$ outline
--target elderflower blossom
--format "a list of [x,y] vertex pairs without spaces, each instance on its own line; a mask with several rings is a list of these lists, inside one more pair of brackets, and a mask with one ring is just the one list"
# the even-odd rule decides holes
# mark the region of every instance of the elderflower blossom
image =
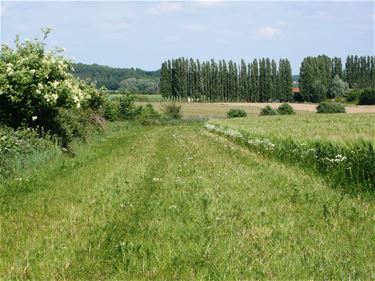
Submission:
[[346,160],[347,158],[347,157],[340,154],[339,154],[335,156],[336,157],[331,159],[327,157],[325,159],[330,162],[333,163],[339,163]]

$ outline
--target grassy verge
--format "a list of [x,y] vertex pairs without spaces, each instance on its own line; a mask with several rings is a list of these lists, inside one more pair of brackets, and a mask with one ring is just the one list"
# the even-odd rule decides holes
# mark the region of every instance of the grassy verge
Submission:
[[[327,116],[306,115],[305,117],[286,116],[280,117],[262,117],[237,120],[214,120],[204,126],[208,130],[224,136],[250,149],[281,161],[302,167],[306,170],[313,171],[324,176],[333,186],[340,186],[351,192],[368,192],[373,193],[375,189],[375,150],[372,136],[374,132],[373,127],[370,123],[373,115],[354,115],[347,117],[343,115]],[[351,136],[348,132],[355,124],[356,129]],[[306,124],[306,126],[301,127],[297,125]]]

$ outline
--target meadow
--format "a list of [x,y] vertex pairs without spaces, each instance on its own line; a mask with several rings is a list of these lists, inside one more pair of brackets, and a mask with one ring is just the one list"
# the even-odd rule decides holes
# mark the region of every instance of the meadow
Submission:
[[335,114],[331,115],[327,114],[304,113],[290,116],[275,116],[248,118],[224,119],[210,120],[210,123],[217,124],[223,126],[227,126],[233,129],[248,131],[255,135],[272,138],[292,138],[301,141],[309,141],[314,140],[331,141],[337,143],[346,143],[362,141],[368,141],[375,144],[375,126],[374,128],[375,114],[370,113],[364,114]]
[[340,187],[351,193],[363,192],[373,194],[375,189],[375,158],[374,139],[375,133],[374,120],[375,114],[355,114],[351,115],[339,114],[332,115],[310,114],[303,115],[254,117],[238,119],[216,120],[209,120],[205,127],[208,131],[218,134],[252,150],[291,165],[297,165],[306,170],[321,175],[334,187]]
[[73,159],[59,153],[24,170],[17,176],[0,183],[0,279],[37,280],[78,279],[133,280],[225,280],[274,279],[278,280],[303,279],[375,279],[375,273],[373,244],[375,203],[371,198],[351,195],[332,188],[320,177],[249,150],[203,128],[203,123],[195,122],[159,127],[141,127],[122,122],[111,124],[105,134],[97,134],[89,139],[86,144],[78,143],[73,147],[77,154]]
[[[206,119],[225,118],[228,111],[232,108],[238,108],[244,110],[248,116],[257,116],[266,104],[264,103],[240,103],[236,102],[230,103],[224,103],[220,102],[216,103],[198,103],[176,102],[176,104],[181,105],[185,118],[192,119]],[[292,103],[290,104],[296,112],[302,114],[315,112],[317,104],[309,103]],[[375,106],[357,106],[347,105],[345,110],[349,113],[375,113]],[[155,109],[160,111],[163,104],[169,103],[164,100],[154,100],[142,101],[136,94],[136,103],[139,105],[145,105],[151,102]],[[269,105],[274,108],[280,107],[280,103],[270,103]],[[118,94],[118,100],[120,97]]]

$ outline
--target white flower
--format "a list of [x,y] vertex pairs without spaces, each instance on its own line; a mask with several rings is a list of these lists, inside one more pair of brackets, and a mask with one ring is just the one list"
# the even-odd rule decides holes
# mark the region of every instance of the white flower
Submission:
[[32,116],[32,121],[38,120],[36,119],[39,117],[36,116]]

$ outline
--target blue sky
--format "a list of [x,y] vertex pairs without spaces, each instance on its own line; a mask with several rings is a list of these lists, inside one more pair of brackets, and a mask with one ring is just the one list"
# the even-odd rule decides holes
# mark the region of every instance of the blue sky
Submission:
[[1,1],[1,42],[11,43],[18,33],[22,39],[39,37],[41,27],[50,27],[54,30],[48,39],[49,46],[57,46],[66,48],[66,55],[73,58],[78,62],[103,64],[118,67],[137,67],[148,70],[158,69],[164,60],[181,56],[197,58],[201,60],[216,59],[232,59],[239,62],[242,57],[248,62],[254,58],[267,57],[276,59],[287,58],[291,61],[294,73],[298,73],[301,61],[305,56],[323,54],[345,58],[348,54],[367,55],[374,55],[374,1],[338,1],[334,2],[300,1],[243,1],[239,2],[215,1],[183,1],[179,2],[135,1],[130,2],[122,1],[113,2],[107,1],[69,1],[41,2]]

